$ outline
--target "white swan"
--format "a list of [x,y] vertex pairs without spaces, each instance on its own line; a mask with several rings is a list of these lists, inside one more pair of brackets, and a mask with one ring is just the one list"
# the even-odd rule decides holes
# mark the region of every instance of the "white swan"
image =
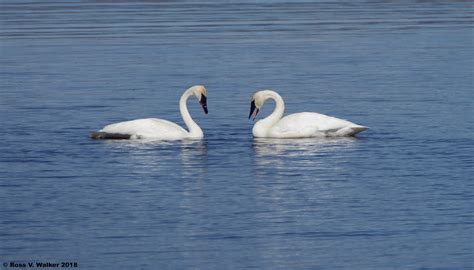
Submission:
[[208,114],[207,103],[207,91],[204,86],[199,85],[191,87],[184,92],[179,101],[179,107],[181,115],[185,123],[189,130],[189,132],[175,123],[166,120],[153,118],[145,119],[140,119],[116,123],[108,125],[99,131],[91,134],[91,138],[96,139],[142,139],[175,140],[185,139],[187,138],[196,139],[203,138],[203,131],[193,120],[190,115],[187,108],[187,100],[190,96],[195,95],[199,101],[205,113]]
[[256,137],[279,138],[299,138],[312,137],[335,136],[352,136],[367,129],[367,127],[355,124],[351,122],[333,117],[313,112],[306,112],[291,114],[282,118],[284,111],[284,102],[281,96],[273,90],[263,90],[255,93],[252,98],[249,119],[252,115],[254,121],[260,109],[267,99],[273,99],[276,104],[274,111],[267,117],[256,122],[252,130],[253,136]]

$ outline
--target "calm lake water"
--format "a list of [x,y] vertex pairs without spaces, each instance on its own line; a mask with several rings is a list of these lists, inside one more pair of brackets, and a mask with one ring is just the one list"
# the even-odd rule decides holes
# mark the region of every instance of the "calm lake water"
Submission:
[[[69,1],[1,0],[0,11],[0,263],[55,262],[77,262],[79,269],[474,269],[474,175],[473,77],[474,65],[473,2],[458,1],[349,1],[345,2],[291,1]],[[247,119],[251,94],[258,89],[275,89],[286,99],[286,112],[315,111],[343,118],[372,128],[354,139],[252,140],[252,121]],[[113,122],[156,116],[183,124],[178,109],[178,100],[184,90],[194,84],[204,84],[208,90],[209,114],[205,116],[194,97],[188,103],[191,114],[205,132],[204,140],[180,142],[96,141],[88,139],[89,133]],[[260,116],[270,114],[274,103],[267,103]]]

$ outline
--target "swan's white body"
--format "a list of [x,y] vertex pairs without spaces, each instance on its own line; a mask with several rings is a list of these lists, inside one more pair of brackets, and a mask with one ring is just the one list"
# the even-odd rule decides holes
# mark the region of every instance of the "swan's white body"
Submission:
[[[147,139],[170,140],[177,140],[189,138],[192,139],[196,139],[203,138],[203,131],[193,120],[190,115],[187,108],[187,99],[194,94],[200,100],[202,95],[206,96],[207,92],[203,86],[193,86],[184,92],[179,101],[179,107],[182,118],[189,130],[189,131],[172,122],[166,120],[153,118],[145,119],[140,119],[116,123],[108,125],[103,128],[99,132],[107,134],[113,134],[130,135],[130,139]],[[203,105],[204,110],[207,114],[207,105]]]
[[[252,108],[256,109],[254,116],[258,113],[259,108],[261,108],[266,99],[273,99],[276,104],[274,111],[267,117],[256,122],[252,130],[253,137],[282,138],[296,138],[319,137],[330,137],[353,136],[358,133],[367,129],[367,127],[355,124],[346,120],[340,119],[322,114],[313,112],[306,112],[291,114],[282,118],[284,111],[284,101],[278,93],[270,90],[263,90],[254,94],[252,104]],[[251,109],[251,114],[254,112]]]
[[188,138],[203,138],[203,131],[196,125],[200,129],[193,129],[189,132],[180,126],[172,122],[166,120],[154,118],[150,118],[148,119],[140,119],[110,124],[99,131],[102,132],[116,134],[126,134],[131,135],[130,139],[150,139],[173,140]]

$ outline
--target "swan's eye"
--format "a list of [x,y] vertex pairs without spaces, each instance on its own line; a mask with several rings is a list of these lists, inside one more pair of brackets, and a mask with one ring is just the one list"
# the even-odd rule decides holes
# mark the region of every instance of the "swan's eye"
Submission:
[[202,93],[201,98],[199,102],[202,104],[206,104],[207,100],[207,97],[203,94]]

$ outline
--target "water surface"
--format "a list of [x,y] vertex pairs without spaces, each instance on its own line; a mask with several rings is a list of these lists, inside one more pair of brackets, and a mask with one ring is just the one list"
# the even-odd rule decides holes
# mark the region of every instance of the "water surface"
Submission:
[[[83,269],[473,269],[473,227],[473,67],[472,1],[415,2],[369,1],[225,1],[5,1],[0,2],[0,190],[0,262],[75,261]],[[258,89],[275,89],[285,98],[286,112],[317,111],[371,127],[357,138],[285,140],[251,139],[252,122],[247,119],[251,94]],[[208,90],[209,115],[203,114],[196,99],[188,102],[190,112],[206,133],[204,140],[177,142],[119,141],[91,141],[87,134],[112,122],[156,116],[183,124],[178,112],[178,99],[186,87],[203,83]],[[274,107],[269,101],[260,115],[267,115]]]

